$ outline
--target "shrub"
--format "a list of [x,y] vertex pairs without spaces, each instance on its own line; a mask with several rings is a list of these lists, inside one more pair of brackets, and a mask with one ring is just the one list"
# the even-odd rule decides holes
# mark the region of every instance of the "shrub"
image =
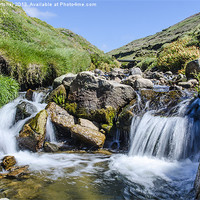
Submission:
[[19,85],[14,79],[0,75],[0,107],[1,107],[6,104],[13,100],[18,96],[19,86]]
[[173,72],[177,72],[178,70],[183,69],[186,63],[200,57],[200,53],[198,48],[195,46],[188,46],[188,39],[181,39],[172,43],[165,45],[158,54],[157,57],[157,66],[162,70],[167,71],[169,70]]

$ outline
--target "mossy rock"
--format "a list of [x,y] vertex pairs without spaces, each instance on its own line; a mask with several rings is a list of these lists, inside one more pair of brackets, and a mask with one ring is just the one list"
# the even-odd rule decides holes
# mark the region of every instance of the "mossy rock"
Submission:
[[19,136],[17,139],[19,146],[22,149],[26,149],[30,150],[34,152],[37,151],[43,147],[44,139],[45,141],[46,129],[46,125],[48,114],[46,110],[42,110],[33,118],[26,124],[24,126],[22,130],[19,134]]

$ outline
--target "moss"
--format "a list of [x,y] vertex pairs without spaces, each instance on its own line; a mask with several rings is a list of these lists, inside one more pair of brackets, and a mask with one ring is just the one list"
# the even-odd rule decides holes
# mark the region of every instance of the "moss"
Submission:
[[99,109],[91,112],[92,118],[99,123],[103,123],[111,125],[113,125],[113,122],[116,115],[116,110],[112,107],[110,106],[105,109]]
[[77,104],[75,103],[66,103],[64,107],[67,112],[68,110],[68,113],[74,116],[76,116],[77,110]]
[[113,125],[106,124],[102,124],[101,127],[106,133],[107,134],[109,134],[110,133],[113,126]]

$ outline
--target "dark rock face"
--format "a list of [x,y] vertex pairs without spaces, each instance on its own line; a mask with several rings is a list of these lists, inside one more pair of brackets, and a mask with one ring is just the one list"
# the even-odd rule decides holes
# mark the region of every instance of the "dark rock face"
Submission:
[[116,109],[122,107],[136,97],[136,94],[133,88],[127,85],[125,85],[118,83],[114,81],[109,81],[99,78],[95,77],[93,73],[89,72],[83,72],[78,74],[76,78],[72,83],[70,88],[69,97],[68,97],[71,102],[76,102],[78,106],[79,107],[83,107],[88,110],[94,110],[102,108],[107,108],[105,107],[110,106]]
[[37,108],[34,105],[29,102],[23,101],[22,101],[17,105],[16,116],[15,118],[16,122],[20,120],[24,119],[30,116],[32,116],[30,115],[37,112]]
[[44,145],[44,151],[47,152],[57,152],[59,149],[59,147],[55,144],[49,142],[45,142]]
[[199,73],[200,71],[200,59],[196,60],[194,60],[188,63],[186,66],[185,72],[187,79],[192,79],[194,78],[194,74],[197,73]]
[[27,100],[32,101],[33,97],[33,90],[29,89],[29,91],[28,89],[25,96]]
[[17,139],[19,146],[22,149],[27,149],[31,151],[35,152],[42,148],[45,139],[46,131],[46,125],[48,114],[46,110],[42,110],[33,118],[26,124],[24,126],[22,130],[19,134],[19,136]]

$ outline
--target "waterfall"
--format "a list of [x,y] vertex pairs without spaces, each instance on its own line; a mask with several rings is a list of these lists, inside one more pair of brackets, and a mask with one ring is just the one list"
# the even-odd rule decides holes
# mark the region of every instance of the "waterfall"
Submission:
[[55,143],[56,141],[55,133],[54,128],[49,116],[48,115],[46,126],[46,139],[52,143]]
[[152,111],[147,111],[142,117],[138,116],[135,116],[132,121],[130,138],[131,144],[129,154],[129,156],[153,156],[159,158],[167,158],[171,160],[177,160],[184,159],[189,157],[194,156],[199,152],[200,148],[200,119],[199,114],[200,106],[200,99],[195,99],[192,103],[187,100],[180,103],[178,106],[177,112],[171,116],[167,117],[159,116],[155,116],[155,113]]

